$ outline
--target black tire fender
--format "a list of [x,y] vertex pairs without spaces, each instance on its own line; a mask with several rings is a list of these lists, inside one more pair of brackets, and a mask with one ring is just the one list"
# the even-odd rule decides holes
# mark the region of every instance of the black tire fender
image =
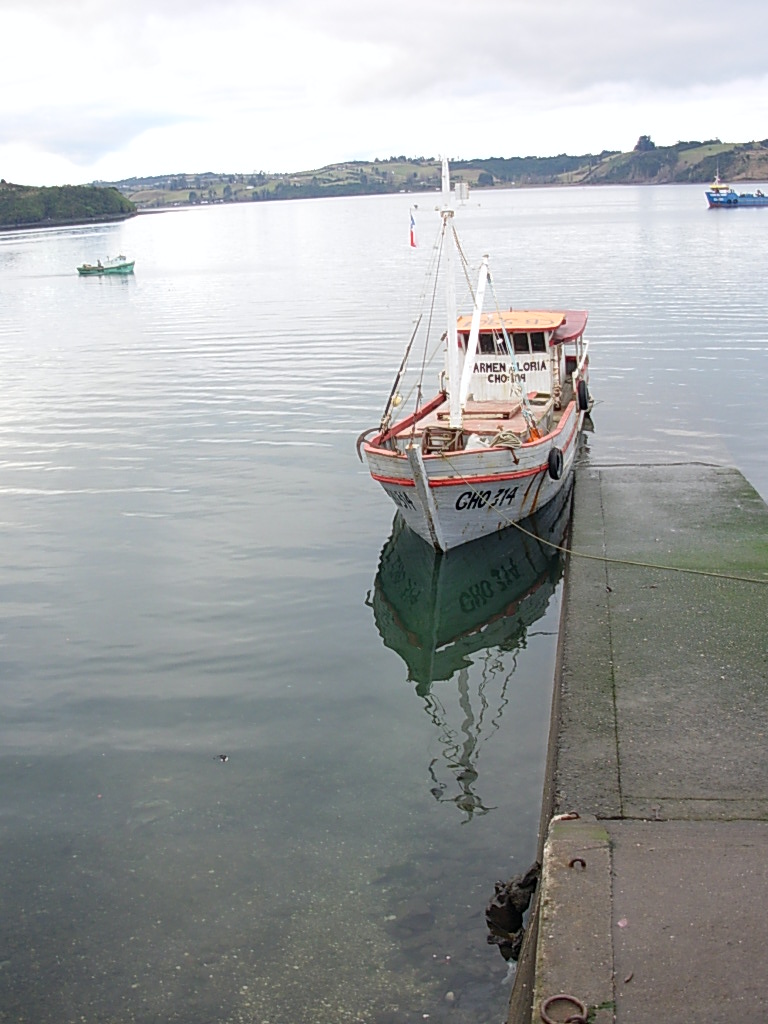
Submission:
[[550,477],[554,480],[560,480],[563,470],[563,455],[561,449],[554,447],[549,451],[548,458],[548,470]]
[[589,408],[589,394],[586,382],[582,379],[580,379],[577,384],[577,395],[578,409],[581,411],[587,411]]

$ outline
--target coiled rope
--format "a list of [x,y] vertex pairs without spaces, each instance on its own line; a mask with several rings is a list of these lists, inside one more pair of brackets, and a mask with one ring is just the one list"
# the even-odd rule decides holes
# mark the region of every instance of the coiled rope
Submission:
[[523,442],[518,434],[511,430],[501,430],[496,435],[491,442],[491,447],[501,446],[515,449],[521,447]]

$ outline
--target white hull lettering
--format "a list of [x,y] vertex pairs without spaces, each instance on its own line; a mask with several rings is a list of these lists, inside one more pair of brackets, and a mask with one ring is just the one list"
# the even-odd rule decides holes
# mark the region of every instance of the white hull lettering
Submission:
[[403,491],[389,491],[389,495],[398,507],[405,509],[415,510],[415,506],[409,495]]
[[[473,373],[486,375],[507,374],[511,374],[513,367],[508,366],[507,362],[476,362],[474,365]],[[547,361],[543,359],[541,360],[531,360],[517,364],[517,370],[521,372],[537,372],[546,371],[548,367]]]
[[514,562],[510,562],[508,566],[504,566],[497,569],[493,569],[491,573],[497,584],[498,590],[502,592],[506,590],[511,586],[516,586],[520,578],[520,572],[519,568]]
[[459,600],[462,611],[467,612],[481,608],[491,600],[496,593],[502,593],[511,587],[519,585],[520,572],[519,567],[511,560],[510,562],[491,571],[491,579],[484,579],[472,584],[460,593]]
[[485,507],[500,508],[511,505],[514,500],[518,487],[511,488],[501,488],[494,492],[489,490],[483,491],[476,490],[461,492],[456,501],[455,508],[460,511],[470,510]]
[[467,612],[484,607],[493,596],[494,591],[492,585],[484,579],[481,583],[472,585],[470,588],[462,592],[460,596],[460,604],[462,611]]
[[474,364],[474,374],[506,374],[508,371],[507,363],[503,362],[498,362],[490,363],[480,362]]

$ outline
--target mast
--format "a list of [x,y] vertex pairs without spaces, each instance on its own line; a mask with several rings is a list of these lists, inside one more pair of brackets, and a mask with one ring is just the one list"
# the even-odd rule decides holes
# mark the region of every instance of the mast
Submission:
[[446,331],[446,367],[449,404],[449,427],[460,428],[462,424],[459,379],[459,358],[453,252],[454,245],[453,222],[454,211],[451,206],[450,185],[448,158],[444,156],[442,160],[442,186],[444,237],[447,326]]
[[480,324],[486,284],[490,276],[488,265],[489,258],[487,254],[483,256],[479,274],[468,342],[466,351],[464,355],[464,364],[461,378],[460,395],[460,405],[462,410],[466,401],[473,372],[475,357],[477,352]]

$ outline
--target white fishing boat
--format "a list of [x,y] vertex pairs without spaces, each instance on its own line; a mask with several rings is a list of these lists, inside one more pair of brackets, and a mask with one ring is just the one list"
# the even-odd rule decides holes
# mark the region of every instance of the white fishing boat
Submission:
[[[442,346],[442,365],[436,395],[425,400],[422,376],[415,379],[410,409],[399,394],[422,326],[434,323],[428,312],[418,318],[378,427],[365,431],[358,440],[358,454],[364,453],[372,478],[380,484],[410,528],[437,549],[445,551],[508,527],[531,515],[558,495],[572,469],[578,440],[590,408],[588,343],[584,336],[588,312],[563,309],[502,309],[497,302],[487,256],[483,257],[476,286],[470,297],[471,314],[457,318],[455,291],[455,260],[461,261],[466,275],[469,270],[456,234],[447,162],[444,158],[440,235],[436,244],[435,273],[442,277],[446,296],[447,323]],[[485,294],[490,283],[494,309],[483,312]],[[424,353],[435,343],[425,332]],[[418,354],[419,365],[426,366],[426,355]]]

